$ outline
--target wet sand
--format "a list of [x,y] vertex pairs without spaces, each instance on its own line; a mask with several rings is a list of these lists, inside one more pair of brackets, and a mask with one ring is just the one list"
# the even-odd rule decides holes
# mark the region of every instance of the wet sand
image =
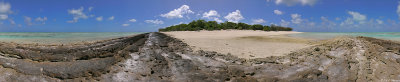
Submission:
[[293,51],[303,48],[308,47],[310,39],[299,38],[291,37],[285,35],[292,34],[302,33],[300,32],[296,32],[292,31],[288,32],[283,31],[275,32],[258,31],[246,30],[224,30],[222,31],[184,31],[166,32],[162,32],[171,36],[179,39],[190,45],[195,50],[215,51],[219,53],[225,54],[229,54],[243,58],[249,59],[258,58],[263,58],[271,56],[282,56]]

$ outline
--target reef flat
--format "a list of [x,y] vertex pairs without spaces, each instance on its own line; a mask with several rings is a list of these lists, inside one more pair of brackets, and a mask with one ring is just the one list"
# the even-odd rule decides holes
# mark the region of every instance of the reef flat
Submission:
[[71,81],[130,82],[134,81],[169,82],[200,82],[222,82],[226,81],[241,82],[267,82],[276,81],[280,82],[293,81],[312,81],[316,82],[327,81],[339,82],[348,81],[387,81],[400,80],[400,43],[391,41],[365,37],[341,37],[326,41],[319,42],[319,44],[292,52],[284,56],[273,56],[264,58],[248,59],[241,58],[228,54],[222,54],[211,51],[194,51],[185,43],[175,38],[166,35],[162,33],[155,32],[141,34],[129,37],[125,37],[85,44],[69,45],[43,45],[7,43],[0,43],[0,81],[4,82],[25,81],[46,81],[50,82],[67,81]]

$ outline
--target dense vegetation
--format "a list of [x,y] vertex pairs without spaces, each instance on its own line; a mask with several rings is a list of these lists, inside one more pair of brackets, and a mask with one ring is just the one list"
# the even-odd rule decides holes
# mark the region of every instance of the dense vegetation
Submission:
[[223,23],[218,23],[215,21],[195,20],[197,21],[193,21],[188,24],[183,24],[175,25],[164,28],[159,29],[160,32],[171,31],[191,31],[208,30],[225,30],[229,29],[246,30],[255,30],[272,31],[292,31],[292,28],[288,27],[285,27],[273,25],[269,26],[265,26],[258,24],[251,25],[244,23],[239,23],[227,22],[227,21]]

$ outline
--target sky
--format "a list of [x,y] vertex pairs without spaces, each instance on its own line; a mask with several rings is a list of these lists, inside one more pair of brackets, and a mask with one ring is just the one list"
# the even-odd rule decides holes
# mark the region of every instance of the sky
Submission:
[[397,0],[0,0],[0,32],[153,32],[161,28],[184,23],[188,23],[194,20],[203,19],[209,21],[226,22],[224,21],[235,22],[241,22],[251,24],[271,25],[272,24],[294,28],[295,31],[306,32],[400,32],[400,2]]

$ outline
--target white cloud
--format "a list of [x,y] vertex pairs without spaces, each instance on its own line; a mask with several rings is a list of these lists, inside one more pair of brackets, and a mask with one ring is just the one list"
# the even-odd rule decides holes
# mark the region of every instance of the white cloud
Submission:
[[116,17],[112,16],[107,19],[109,20],[114,20],[115,18]]
[[274,10],[274,14],[278,15],[282,15],[284,13],[282,11],[278,10]]
[[0,20],[4,20],[8,18],[8,15],[4,14],[0,14]]
[[[331,28],[336,26],[336,23],[332,21],[330,21],[327,17],[321,16],[322,23],[321,21],[322,28],[323,27]],[[336,18],[335,18],[336,20],[338,19]]]
[[91,11],[92,11],[94,7],[89,7],[88,10]]
[[14,20],[10,19],[9,21],[11,25],[15,25],[16,23]]
[[41,22],[41,24],[46,24],[44,23],[48,20],[47,17],[38,17],[34,20],[37,22]]
[[44,22],[48,20],[47,17],[38,17],[34,20],[40,22]]
[[134,19],[130,19],[129,22],[136,22],[138,20]]
[[95,19],[98,21],[102,21],[103,20],[103,16],[100,16]]
[[187,5],[183,5],[179,8],[178,9],[174,9],[174,10],[169,12],[169,13],[159,15],[162,17],[169,18],[171,19],[172,18],[183,18],[183,15],[188,14],[193,14],[194,12],[189,9],[191,8]]
[[224,22],[218,18],[214,18],[215,21],[219,23],[220,23]]
[[338,17],[337,17],[334,19],[337,21],[342,19]]
[[12,12],[11,11],[11,5],[8,3],[0,2],[0,13],[4,14]]
[[376,22],[379,24],[383,24],[383,21],[378,19],[376,19]]
[[308,25],[313,27],[317,24],[315,22],[309,22]]
[[158,19],[155,20],[145,20],[146,23],[161,24],[164,24],[164,22]]
[[291,22],[295,24],[299,24],[304,20],[301,19],[301,15],[297,14],[291,14],[291,18],[292,18]]
[[363,22],[367,19],[366,15],[361,14],[358,12],[348,11],[348,14],[352,15],[353,20],[360,22],[361,23],[365,23]]
[[24,22],[28,25],[30,26],[33,25],[32,20],[32,18],[30,17],[25,16],[24,18]]
[[399,17],[400,20],[400,1],[397,7],[397,11],[396,11]]
[[125,27],[130,26],[130,24],[123,24],[121,25]]
[[217,11],[213,10],[211,10],[208,12],[203,13],[203,18],[213,19],[214,20],[219,23],[224,22],[217,17],[221,17],[220,16]]
[[288,27],[290,23],[291,22],[286,21],[282,19],[281,18],[281,22],[280,25],[286,27]]
[[203,13],[203,18],[217,17],[221,17],[220,16],[217,11],[213,10],[211,10],[208,12]]
[[241,14],[239,10],[234,11],[236,12],[232,12],[228,14],[228,15],[223,18],[227,19],[229,22],[233,22],[238,23],[239,21],[244,19],[244,18]]
[[[48,19],[47,17],[38,17],[34,19],[31,18],[33,17],[24,16],[24,21],[27,26],[37,25],[44,24],[45,24]],[[10,24],[15,25],[16,24],[14,20],[10,19],[9,22],[10,20]]]
[[[364,24],[366,22],[367,18],[367,16],[359,13],[360,12],[348,11],[348,14],[352,16],[353,17],[349,17],[340,24],[342,26],[349,25],[358,26],[359,23],[360,24]],[[358,23],[358,24],[354,24],[357,23]]]
[[0,2],[0,20],[4,20],[8,18],[8,14],[11,13],[11,5],[8,3]]
[[348,18],[340,24],[342,26],[346,25],[350,25],[354,24],[354,21],[350,18]]
[[78,9],[72,9],[68,10],[68,13],[74,16],[72,21],[68,21],[73,23],[74,22],[78,22],[79,19],[87,19],[88,17],[83,11],[85,10],[83,9],[85,8],[81,7]]
[[318,1],[316,0],[276,0],[275,3],[279,5],[280,4],[285,4],[289,6],[291,6],[299,4],[312,6],[313,5]]
[[252,24],[261,24],[267,22],[265,20],[261,19],[253,19],[252,22]]

